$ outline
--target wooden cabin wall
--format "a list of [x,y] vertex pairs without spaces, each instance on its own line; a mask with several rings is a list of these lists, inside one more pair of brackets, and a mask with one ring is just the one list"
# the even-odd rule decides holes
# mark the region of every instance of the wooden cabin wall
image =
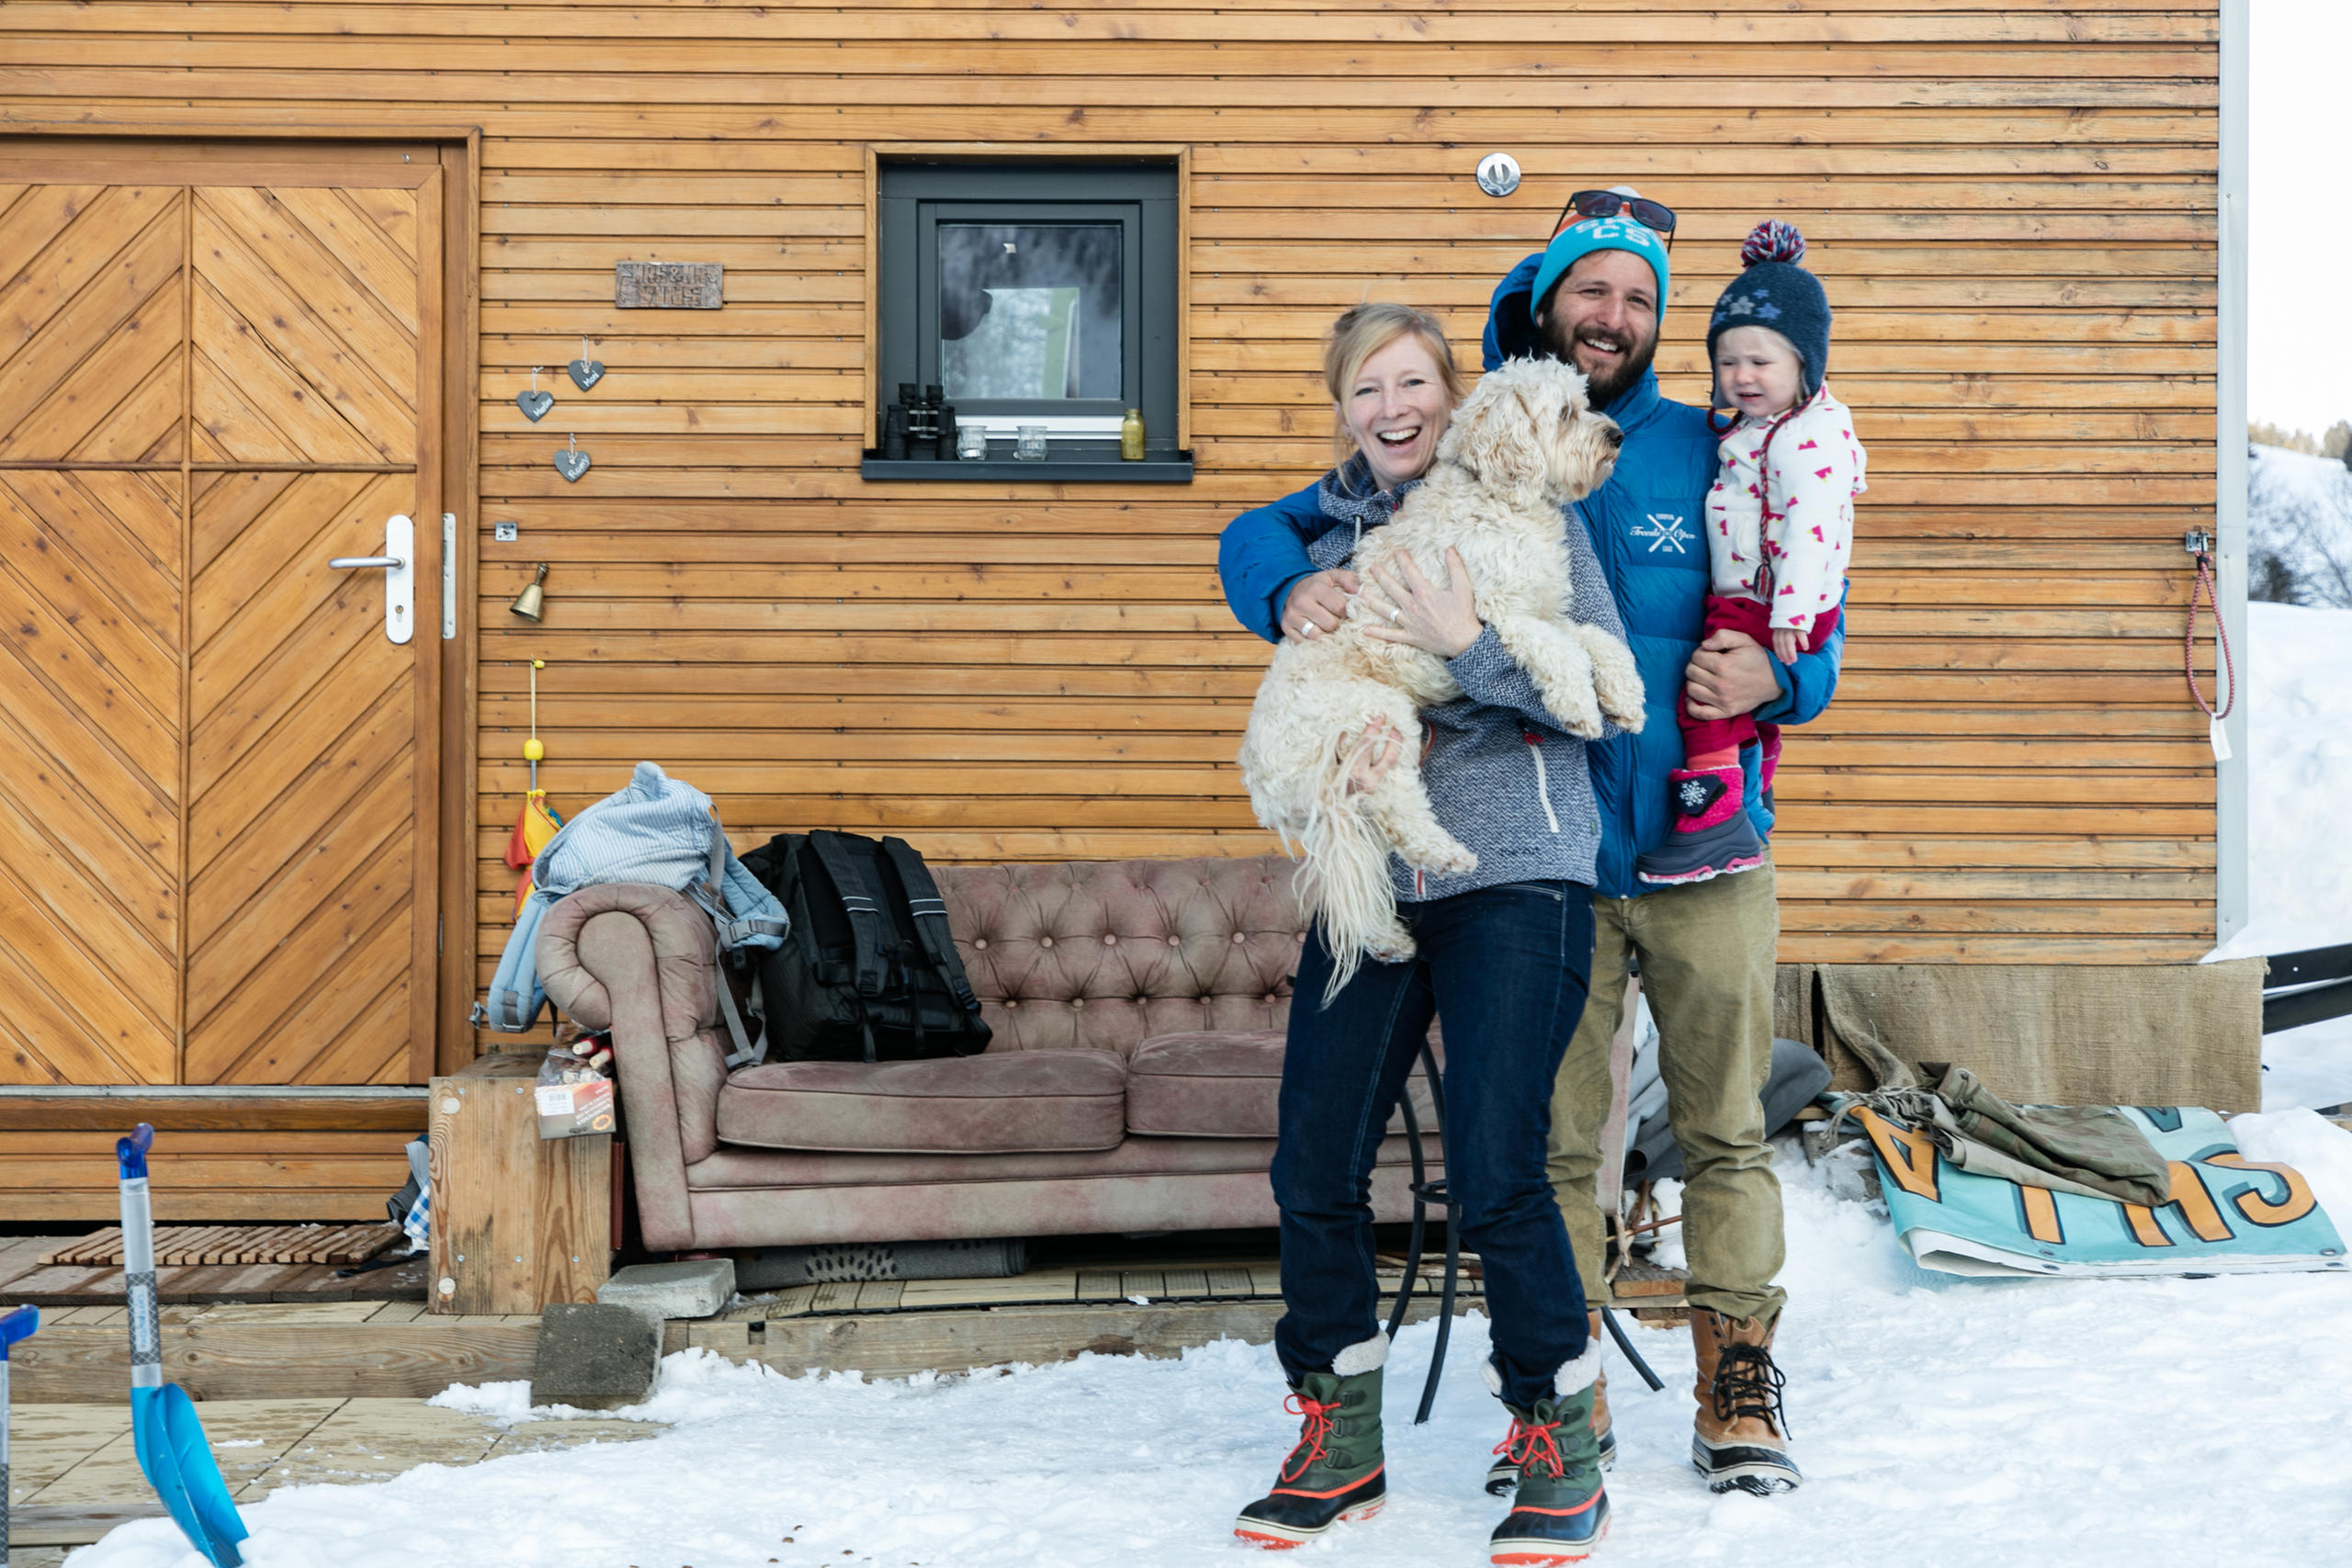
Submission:
[[[526,663],[537,657],[546,784],[567,812],[617,786],[642,756],[713,792],[739,846],[811,825],[900,832],[936,860],[968,861],[1261,852],[1232,755],[1267,649],[1232,624],[1213,570],[1217,531],[1237,512],[1306,483],[1329,460],[1330,415],[1315,370],[1324,327],[1366,294],[1438,308],[1472,362],[1493,281],[1542,242],[1569,189],[1629,180],[1684,215],[1658,367],[1668,396],[1703,398],[1702,324],[1749,226],[1768,215],[1797,221],[1838,312],[1832,380],[1869,445],[1843,686],[1826,718],[1790,736],[1776,836],[1786,961],[2122,963],[2194,960],[2214,925],[2214,779],[2202,721],[2181,679],[2187,529],[2214,517],[2217,6],[2130,0],[1961,7],[1941,0],[1471,0],[1423,6],[1272,0],[1231,9],[1178,0],[1017,6],[996,0],[874,0],[823,9],[785,4],[28,4],[1,10],[0,113],[17,130],[54,121],[364,132],[457,123],[481,128],[480,573],[475,979],[488,979],[514,907],[502,852],[525,784]],[[910,141],[1190,147],[1190,421],[1199,475],[1189,487],[865,483],[866,145]],[[616,311],[611,265],[619,258],[723,262],[723,311]],[[1490,149],[1513,152],[1528,178],[1509,200],[1479,195],[1471,168]],[[507,614],[535,561],[550,562],[543,626]],[[535,426],[511,402],[536,365],[558,408]],[[561,379],[583,336],[608,375],[584,395]],[[594,467],[568,485],[548,460],[575,434]]]

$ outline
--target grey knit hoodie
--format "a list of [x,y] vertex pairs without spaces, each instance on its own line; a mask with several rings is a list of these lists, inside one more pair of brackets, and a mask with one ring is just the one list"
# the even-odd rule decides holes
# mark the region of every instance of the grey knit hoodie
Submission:
[[[1566,733],[1544,705],[1532,682],[1489,627],[1447,667],[1465,695],[1420,714],[1430,739],[1420,769],[1439,822],[1480,857],[1476,869],[1455,876],[1417,873],[1392,856],[1391,879],[1400,902],[1429,900],[1515,882],[1562,880],[1591,886],[1600,828],[1589,781],[1584,740]],[[1334,525],[1307,544],[1307,555],[1318,569],[1349,567],[1363,533],[1386,524],[1419,479],[1379,492],[1360,453],[1326,476],[1317,491],[1319,508]],[[1571,505],[1562,512],[1571,581],[1570,618],[1623,638],[1623,627],[1581,519]]]

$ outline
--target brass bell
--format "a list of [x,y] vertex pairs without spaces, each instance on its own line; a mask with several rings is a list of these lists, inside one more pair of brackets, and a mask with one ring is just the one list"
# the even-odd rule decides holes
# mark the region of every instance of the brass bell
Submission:
[[535,579],[511,600],[509,608],[513,614],[536,623],[542,619],[544,593],[542,586],[548,571],[548,563],[542,562],[537,565]]

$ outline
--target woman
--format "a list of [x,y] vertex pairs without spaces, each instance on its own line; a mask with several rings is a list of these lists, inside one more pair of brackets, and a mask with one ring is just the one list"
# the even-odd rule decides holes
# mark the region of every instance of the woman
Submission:
[[[1368,633],[1443,656],[1465,695],[1423,715],[1429,739],[1421,773],[1441,821],[1481,858],[1473,873],[1421,876],[1391,861],[1400,914],[1419,946],[1410,962],[1365,964],[1329,1006],[1318,1006],[1334,963],[1318,931],[1309,931],[1293,989],[1272,1184],[1281,1216],[1283,1315],[1275,1346],[1304,1427],[1268,1495],[1242,1509],[1236,1534],[1263,1547],[1293,1547],[1342,1519],[1370,1517],[1385,1500],[1379,1398],[1387,1342],[1380,1328],[1368,1178],[1386,1124],[1434,1015],[1445,1019],[1446,1172],[1467,1246],[1482,1258],[1492,1344],[1486,1378],[1512,1416],[1502,1452],[1518,1486],[1512,1510],[1490,1541],[1495,1562],[1562,1563],[1587,1556],[1607,1519],[1591,1411],[1599,1359],[1570,1247],[1544,1169],[1551,1084],[1584,1006],[1593,939],[1589,897],[1598,829],[1582,742],[1566,733],[1476,612],[1458,557],[1442,591],[1408,558],[1364,584],[1346,567],[1363,531],[1384,525],[1429,468],[1463,386],[1441,326],[1428,314],[1390,303],[1353,308],[1337,321],[1324,362],[1346,459],[1315,485],[1266,509],[1296,531],[1319,571],[1284,583],[1257,583],[1232,552],[1220,552],[1228,599],[1261,636],[1317,637],[1362,593],[1376,612]],[[1623,635],[1581,525],[1563,515],[1577,618]],[[1393,761],[1396,737],[1379,726],[1351,784],[1367,789]]]

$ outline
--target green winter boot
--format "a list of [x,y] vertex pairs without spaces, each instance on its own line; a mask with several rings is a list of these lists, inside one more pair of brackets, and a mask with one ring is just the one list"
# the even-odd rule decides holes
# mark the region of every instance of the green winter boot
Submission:
[[1386,1501],[1381,1417],[1383,1370],[1376,1367],[1347,1376],[1333,1372],[1307,1374],[1295,1384],[1284,1407],[1303,1416],[1300,1438],[1280,1467],[1276,1483],[1269,1494],[1240,1510],[1234,1534],[1247,1544],[1269,1550],[1289,1550],[1322,1533],[1337,1521],[1366,1519],[1377,1513]]
[[1530,1411],[1509,1405],[1513,1423],[1498,1452],[1516,1464],[1518,1474],[1512,1509],[1490,1537],[1490,1562],[1498,1568],[1555,1568],[1587,1559],[1606,1533],[1609,1508],[1601,1479],[1599,1440],[1592,1429],[1594,1376],[1600,1364],[1597,1344],[1582,1357],[1559,1370],[1554,1399],[1539,1400]]

